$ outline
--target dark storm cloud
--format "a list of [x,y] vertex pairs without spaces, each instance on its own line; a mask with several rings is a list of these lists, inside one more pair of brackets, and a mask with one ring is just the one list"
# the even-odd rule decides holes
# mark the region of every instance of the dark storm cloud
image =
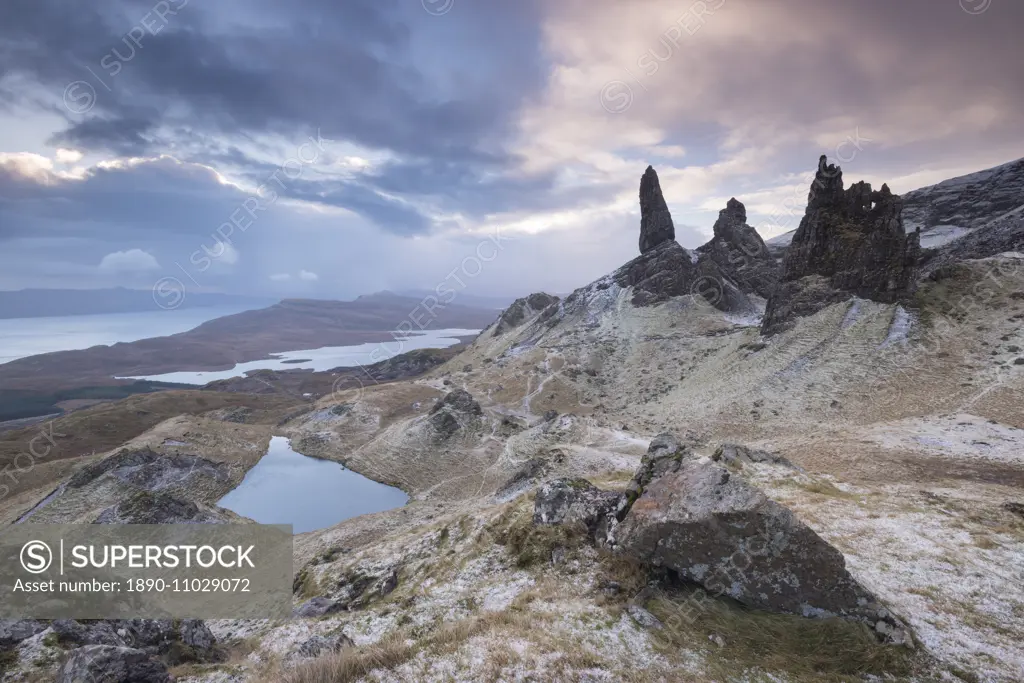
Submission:
[[[430,16],[418,1],[374,0],[206,3],[172,0],[163,3],[109,0],[84,9],[53,0],[14,0],[0,8],[0,56],[8,72],[31,76],[53,94],[54,109],[60,112],[58,95],[66,95],[68,128],[53,135],[50,143],[135,156],[181,147],[179,132],[231,137],[286,136],[311,129],[322,131],[323,136],[434,165],[463,165],[460,182],[472,185],[480,174],[500,172],[513,162],[503,146],[521,100],[543,86],[543,68],[538,55],[539,23],[528,3],[466,7],[443,17]],[[322,192],[319,200],[352,209],[399,233],[426,232],[431,222],[360,186],[340,186]],[[421,176],[418,191],[431,194],[453,190],[450,179]],[[381,178],[381,187],[397,188],[401,179]],[[216,160],[197,149],[191,159]],[[296,199],[310,196],[298,190]],[[477,202],[486,210],[486,197]]]
[[[0,165],[0,225],[5,226],[0,238],[23,237],[94,237],[113,240],[149,237],[168,238],[177,235],[193,238],[208,235],[244,201],[246,195],[233,187],[219,184],[213,172],[199,166],[182,164],[166,158],[119,168],[93,168],[82,179],[64,178],[47,173],[44,180],[27,177],[10,163]],[[101,234],[86,232],[100,227]]]

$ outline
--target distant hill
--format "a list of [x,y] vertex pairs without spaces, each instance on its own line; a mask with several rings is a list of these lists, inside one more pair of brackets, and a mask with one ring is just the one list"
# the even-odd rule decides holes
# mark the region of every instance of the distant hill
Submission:
[[[52,317],[153,311],[160,309],[151,290],[137,290],[122,288],[107,289],[27,289],[12,291],[0,291],[0,319],[17,318]],[[219,307],[223,306],[260,308],[273,303],[275,299],[212,293],[190,293],[181,303],[179,308]]]
[[287,299],[269,307],[217,318],[184,333],[86,349],[37,355],[0,365],[0,387],[6,390],[26,389],[49,392],[64,388],[118,384],[112,377],[150,375],[176,371],[202,371],[231,369],[235,364],[269,357],[270,353],[395,340],[395,335],[420,329],[483,329],[495,320],[497,313],[493,310],[451,304],[430,309],[421,299],[383,293],[359,297],[353,301]]

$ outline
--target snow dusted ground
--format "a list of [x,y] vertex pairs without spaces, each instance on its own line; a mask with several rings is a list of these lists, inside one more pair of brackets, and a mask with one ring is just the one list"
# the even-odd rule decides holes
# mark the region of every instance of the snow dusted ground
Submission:
[[874,426],[863,432],[863,437],[885,448],[912,451],[934,456],[990,460],[1010,463],[1024,467],[1024,429],[1020,429],[970,414],[953,415],[912,418]]

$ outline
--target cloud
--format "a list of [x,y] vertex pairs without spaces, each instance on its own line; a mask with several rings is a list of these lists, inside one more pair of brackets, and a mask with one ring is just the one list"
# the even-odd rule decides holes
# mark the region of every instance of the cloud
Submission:
[[99,271],[112,274],[127,273],[143,273],[160,269],[160,265],[153,255],[138,248],[125,251],[121,251],[110,253],[104,256],[99,265]]
[[[984,14],[968,15],[954,1],[823,3],[810,0],[674,0],[458,3],[443,17],[430,16],[415,0],[233,0],[189,4],[146,29],[151,0],[106,0],[69,11],[59,0],[5,0],[0,12],[0,283],[2,287],[101,284],[94,264],[130,243],[160,256],[161,276],[181,278],[191,288],[277,293],[298,285],[325,297],[384,289],[431,288],[455,269],[494,231],[511,238],[501,256],[468,283],[497,293],[520,294],[539,288],[572,289],[636,254],[637,183],[648,162],[656,165],[683,245],[701,244],[728,196],[748,204],[751,223],[762,229],[781,204],[803,201],[819,153],[841,158],[848,179],[888,180],[896,192],[1024,155],[1024,81],[1017,26],[1024,20],[1022,3],[994,3]],[[854,153],[844,145],[852,135],[871,141]]]
[[62,164],[71,164],[79,162],[83,158],[83,154],[77,150],[61,148],[58,148],[56,152],[56,160]]
[[299,273],[299,279],[303,281],[310,282],[314,282],[319,280],[319,276],[314,272],[307,271],[302,269]]

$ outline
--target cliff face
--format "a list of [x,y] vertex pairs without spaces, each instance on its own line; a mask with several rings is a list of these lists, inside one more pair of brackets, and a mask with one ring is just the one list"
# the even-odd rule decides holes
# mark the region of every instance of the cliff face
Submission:
[[906,235],[902,223],[902,200],[885,185],[875,192],[868,183],[859,182],[844,190],[841,167],[830,164],[823,155],[809,194],[807,209],[784,259],[780,284],[770,298],[762,326],[762,334],[773,334],[790,327],[794,318],[811,314],[830,304],[855,296],[886,303],[902,300],[914,292],[920,248],[919,233]]

